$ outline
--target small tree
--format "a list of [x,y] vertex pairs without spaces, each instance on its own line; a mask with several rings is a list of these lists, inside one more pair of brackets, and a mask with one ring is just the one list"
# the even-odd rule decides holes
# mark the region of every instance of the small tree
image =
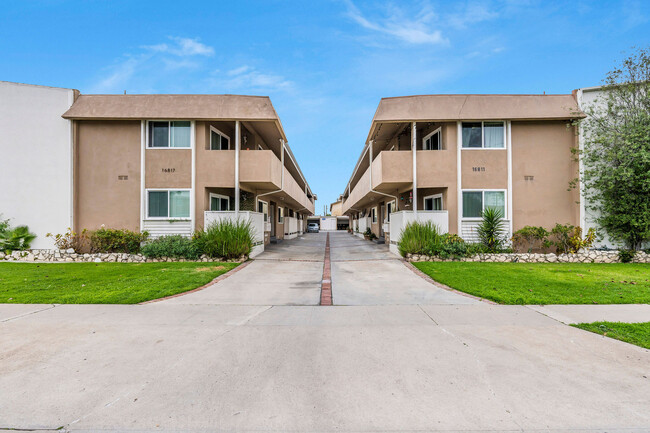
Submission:
[[584,145],[580,155],[583,165],[581,176],[581,187],[589,210],[595,211],[597,224],[606,231],[612,240],[624,242],[628,248],[636,250],[650,238],[650,49],[640,49],[623,61],[619,67],[608,73],[604,81],[603,94],[594,105],[584,108],[588,117],[581,122]]
[[505,223],[503,219],[503,213],[500,209],[492,207],[487,207],[482,213],[482,218],[481,222],[477,227],[477,233],[480,243],[485,246],[488,252],[495,253],[500,251],[505,243],[506,237],[504,233],[505,229]]

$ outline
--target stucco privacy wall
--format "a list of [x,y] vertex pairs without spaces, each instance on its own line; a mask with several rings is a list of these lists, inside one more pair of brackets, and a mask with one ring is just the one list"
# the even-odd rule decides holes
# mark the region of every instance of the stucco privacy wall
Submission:
[[54,246],[51,238],[45,238],[48,232],[62,232],[72,225],[72,145],[70,121],[60,116],[73,104],[76,90],[5,82],[0,82],[0,155],[0,184],[0,213],[3,219],[11,218],[11,224],[27,225],[37,236],[31,247],[38,249],[48,249]]

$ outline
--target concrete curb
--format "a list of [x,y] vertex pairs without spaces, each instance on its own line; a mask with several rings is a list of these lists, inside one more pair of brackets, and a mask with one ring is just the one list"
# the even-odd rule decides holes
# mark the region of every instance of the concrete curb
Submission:
[[229,271],[217,277],[208,283],[204,285],[194,289],[184,292],[172,295],[143,302],[137,305],[144,305],[148,304],[162,301],[186,295],[200,291],[217,283],[227,278],[233,274],[248,266],[253,260],[249,260],[242,263],[237,266]]
[[414,273],[423,279],[427,281],[433,285],[439,288],[473,299],[489,304],[494,305],[499,305],[498,303],[463,292],[452,288],[436,281],[426,274],[421,271],[415,267],[412,263],[402,259],[402,261],[406,267],[410,269]]

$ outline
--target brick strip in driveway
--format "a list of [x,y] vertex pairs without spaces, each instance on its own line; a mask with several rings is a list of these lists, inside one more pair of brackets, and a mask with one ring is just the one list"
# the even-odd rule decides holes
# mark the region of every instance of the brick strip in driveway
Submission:
[[327,306],[332,306],[332,288],[331,277],[330,254],[330,250],[329,233],[327,233],[325,251],[323,271],[323,275],[321,285],[321,292],[320,305]]

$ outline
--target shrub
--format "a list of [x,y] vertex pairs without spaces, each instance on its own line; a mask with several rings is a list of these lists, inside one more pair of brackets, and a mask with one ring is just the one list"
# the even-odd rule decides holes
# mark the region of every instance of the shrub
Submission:
[[499,209],[491,207],[487,207],[482,213],[482,219],[477,228],[477,232],[480,243],[486,247],[487,252],[494,253],[499,252],[505,242],[504,230],[505,224],[503,220],[503,212]]
[[199,243],[192,239],[178,235],[164,236],[151,240],[142,246],[141,251],[143,255],[149,258],[159,258],[164,257],[183,258],[191,260],[196,260],[201,256],[202,252],[200,248]]
[[55,245],[58,249],[65,250],[72,248],[77,254],[89,249],[89,237],[86,229],[82,229],[81,233],[74,233],[71,228],[68,228],[66,232],[62,234],[57,234],[47,233],[45,237],[53,237]]
[[32,242],[36,237],[36,235],[30,232],[28,227],[23,225],[14,227],[12,228],[9,223],[9,219],[5,220],[0,220],[0,250],[3,251],[26,250],[30,248]]
[[249,255],[253,247],[254,239],[253,229],[250,221],[239,220],[235,221],[225,219],[213,223],[204,230],[195,232],[193,239],[200,251],[212,258],[218,258],[231,259]]
[[576,227],[570,224],[556,224],[556,226],[550,231],[554,238],[551,242],[556,248],[556,253],[559,254],[577,253],[580,249],[589,248],[593,243],[596,237],[595,229],[590,228],[584,238],[582,236],[582,227]]
[[549,232],[542,227],[532,226],[526,226],[515,232],[512,237],[513,246],[516,251],[524,251],[531,253],[536,248],[543,248],[548,246],[548,238]]
[[618,254],[619,260],[623,263],[627,263],[631,262],[634,258],[636,254],[636,250],[619,250]]
[[111,229],[101,228],[92,233],[90,237],[90,250],[94,253],[138,253],[141,248],[141,244],[147,240],[148,236],[148,232],[139,233],[124,229]]
[[398,249],[401,255],[404,257],[408,254],[426,254],[433,244],[437,242],[440,235],[438,227],[430,221],[423,223],[415,221],[417,222],[408,223],[404,229],[398,242]]

